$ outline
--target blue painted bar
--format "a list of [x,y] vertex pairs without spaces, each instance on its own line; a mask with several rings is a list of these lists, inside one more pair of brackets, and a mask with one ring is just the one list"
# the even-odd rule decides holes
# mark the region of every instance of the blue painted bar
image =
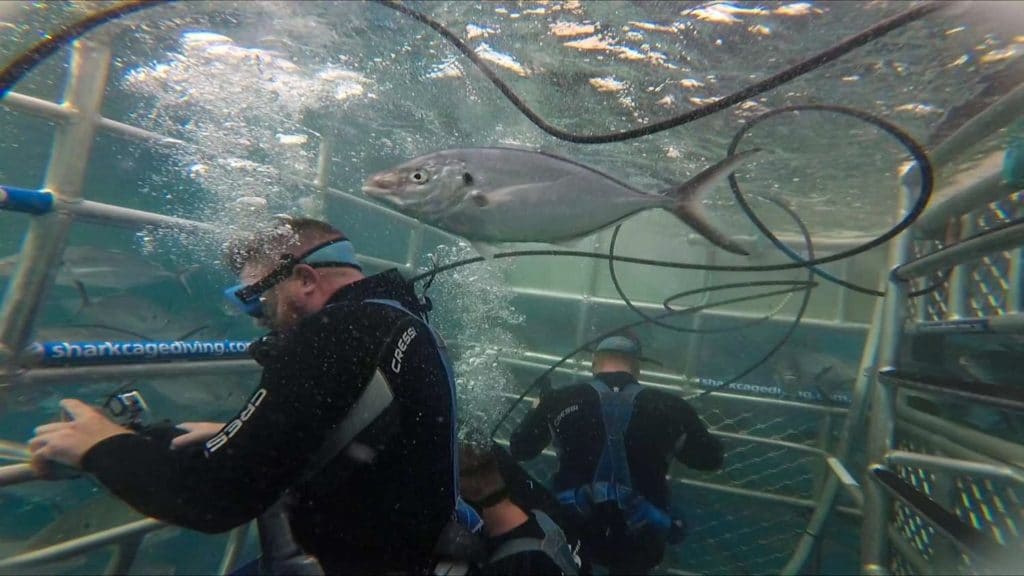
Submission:
[[193,340],[189,341],[91,341],[69,342],[36,342],[29,347],[30,353],[44,366],[94,365],[101,364],[166,362],[176,360],[222,360],[250,358],[248,351],[251,341],[247,340]]
[[0,209],[35,214],[44,214],[52,211],[54,200],[53,195],[48,192],[20,188],[9,186],[0,186]]

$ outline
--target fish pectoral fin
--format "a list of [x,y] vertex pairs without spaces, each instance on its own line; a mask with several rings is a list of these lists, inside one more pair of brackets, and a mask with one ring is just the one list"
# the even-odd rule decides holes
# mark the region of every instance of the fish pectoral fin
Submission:
[[482,192],[478,190],[475,190],[469,194],[469,198],[477,207],[483,208],[489,205],[490,201],[488,197]]
[[476,252],[485,259],[492,259],[494,255],[499,251],[499,247],[491,243],[480,241],[470,241],[471,244]]
[[189,296],[192,296],[192,291],[187,281],[189,275],[199,269],[200,265],[193,265],[177,271],[175,275],[178,281]]
[[567,239],[563,240],[551,241],[549,243],[563,248],[570,249],[576,249],[578,246],[578,241],[577,237],[572,239]]

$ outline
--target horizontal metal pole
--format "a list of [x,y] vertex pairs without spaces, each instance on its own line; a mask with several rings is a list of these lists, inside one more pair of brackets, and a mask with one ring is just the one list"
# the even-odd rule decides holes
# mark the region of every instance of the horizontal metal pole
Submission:
[[[765,500],[788,505],[812,509],[816,507],[816,501],[767,493],[741,488],[724,486],[717,484],[682,478],[669,477],[670,482],[719,492]],[[541,452],[540,456],[549,459],[557,459],[557,454],[548,448]],[[859,515],[859,511],[854,509],[840,507],[839,510],[850,515]],[[508,449],[509,441],[497,438],[494,442]]]
[[887,529],[890,541],[901,557],[907,561],[913,569],[915,574],[919,574],[922,576],[929,576],[933,573],[931,564],[921,556],[921,554],[914,546],[907,542],[903,534],[896,528],[890,524]]
[[[70,108],[51,102],[19,93],[9,92],[4,98],[0,100],[0,104],[5,106],[12,110],[44,118],[51,121],[59,123],[67,121],[74,115],[74,111]],[[160,144],[185,145],[183,141],[168,137],[126,124],[102,117],[97,124],[98,129],[131,139]]]
[[66,121],[74,115],[74,110],[69,107],[64,106],[45,100],[14,92],[8,92],[4,98],[0,99],[0,103],[11,110],[43,118],[58,123]]
[[[814,237],[813,244],[815,252],[818,257],[826,256],[832,253],[853,248],[871,241],[875,237],[828,237],[820,238]],[[747,250],[755,257],[770,253],[782,253],[779,249],[769,244],[767,240],[760,236],[730,236],[733,242]],[[801,236],[783,234],[778,236],[779,240],[791,248],[794,252],[801,253],[806,248],[804,240]],[[704,237],[695,233],[687,233],[684,237],[684,242],[689,245],[704,246],[714,249],[714,245]]]
[[118,379],[161,378],[200,375],[234,374],[248,372],[258,372],[262,368],[253,360],[227,360],[221,361],[187,362],[171,362],[155,364],[139,364],[77,367],[73,368],[53,368],[31,369],[11,374],[0,372],[0,383],[11,385],[39,385],[72,384],[101,380]]
[[[767,397],[726,393],[728,392],[714,392],[714,399],[754,403],[817,412],[826,412],[842,415],[849,411],[843,407],[804,403]],[[692,383],[693,378],[667,373],[653,373],[644,369],[640,384],[662,390],[689,399],[700,392]],[[522,358],[499,357],[499,361],[508,365],[524,367],[543,372],[561,358],[534,352],[523,353],[523,356],[537,359],[533,360]],[[589,376],[589,371],[576,370],[560,367],[555,372],[578,376]],[[651,375],[672,384],[659,383],[649,380]],[[518,394],[504,393],[511,398],[518,398]]]
[[214,361],[232,359],[251,359],[249,352],[250,340],[218,340],[214,341],[191,340],[187,341],[93,341],[71,342],[38,342],[28,347],[25,357],[44,365],[57,366],[90,366],[135,363],[155,363],[181,360],[196,361]]
[[908,280],[950,268],[957,265],[972,261],[984,255],[1012,249],[1024,244],[1024,222],[1018,222],[996,230],[987,232],[911,261],[896,268],[893,273],[898,279]]
[[967,448],[961,445],[954,440],[942,434],[935,433],[903,420],[896,420],[896,430],[902,435],[907,435],[922,445],[953,458],[972,461],[981,461],[998,466],[1005,465],[1003,461]]
[[719,437],[733,440],[749,442],[774,446],[812,454],[823,459],[827,458],[827,453],[816,447],[775,439],[749,435],[712,430],[710,430],[711,434]]
[[[558,299],[576,303],[583,300],[583,296],[579,294],[553,290],[515,286],[511,286],[511,290],[517,295],[537,297],[547,299]],[[804,317],[801,321],[801,325],[845,331],[865,331],[868,325],[864,323],[845,321],[840,323],[833,319],[817,319]],[[752,320],[763,318],[765,314],[740,311],[733,311],[719,308],[699,311],[696,315],[691,317],[702,316],[710,318],[717,318],[741,320]],[[622,308],[627,305],[619,298],[588,296],[587,301],[591,304]],[[644,311],[659,312],[664,312],[665,308],[659,303],[633,301],[634,306]],[[770,322],[792,322],[793,316],[778,314],[769,319]]]
[[196,229],[206,231],[217,231],[214,225],[138,210],[86,200],[78,202],[67,202],[58,200],[55,209],[68,212],[74,215],[76,220],[96,224],[135,229],[151,226],[180,229]]
[[4,466],[0,467],[0,487],[4,487],[19,484],[37,479],[37,476],[30,464],[24,463]]
[[903,419],[924,429],[944,436],[955,437],[960,444],[969,449],[991,457],[1019,468],[1024,468],[1024,446],[985,434],[950,421],[915,410],[907,406],[902,402],[898,402],[896,406],[896,414],[898,419]]
[[0,458],[5,459],[19,461],[27,461],[31,455],[27,444],[13,441],[0,439]]
[[10,557],[0,561],[0,570],[7,570],[28,567],[67,559],[101,547],[119,542],[139,535],[146,534],[169,526],[157,519],[147,518],[127,524],[63,542],[55,545]]
[[881,382],[904,389],[940,395],[998,407],[1003,409],[1024,410],[1024,390],[1014,385],[1004,385],[981,382],[967,382],[951,379],[940,379],[936,377],[907,374],[901,373],[891,369],[886,369],[879,372],[878,377]]
[[949,471],[957,473],[1012,481],[1024,485],[1024,474],[1018,469],[1003,465],[995,465],[986,463],[898,450],[887,452],[884,458],[887,463],[894,465],[901,465],[924,469]]
[[1024,314],[1018,313],[1012,313],[1003,315],[984,318],[972,318],[908,323],[905,332],[911,334],[955,334],[978,333],[990,334],[994,333],[1015,334],[1024,333]]
[[929,206],[914,224],[912,229],[918,238],[929,238],[944,235],[949,220],[959,217],[987,204],[1007,197],[1017,190],[1003,180],[1002,169],[1004,152],[1001,150],[990,154],[976,167],[964,173],[957,175],[955,182],[935,192],[934,197],[943,199]]
[[1023,115],[1024,115],[1024,82],[1009,93],[975,116],[929,153],[929,157],[932,164],[940,169],[969,150],[975,145]]
[[[721,485],[689,479],[673,478],[672,483],[740,496],[748,497],[802,508],[813,509],[817,506],[817,502],[813,500],[792,497],[760,492],[742,488]],[[860,511],[852,508],[844,507],[837,507],[836,510],[845,514],[853,516],[860,516]]]

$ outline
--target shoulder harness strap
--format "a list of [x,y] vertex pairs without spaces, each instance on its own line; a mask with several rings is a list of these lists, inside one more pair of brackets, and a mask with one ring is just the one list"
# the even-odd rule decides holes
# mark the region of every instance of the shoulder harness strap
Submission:
[[563,532],[552,519],[540,510],[534,510],[533,512],[544,534],[544,539],[530,538],[519,538],[508,541],[501,546],[491,555],[489,562],[494,563],[516,554],[535,551],[540,551],[550,558],[559,568],[564,576],[573,576],[579,573],[579,563],[572,551]]
[[633,413],[636,397],[643,388],[638,384],[632,384],[616,392],[610,389],[606,383],[596,378],[590,381],[590,385],[599,394],[606,438],[605,445],[599,460],[592,483],[593,497],[594,502],[613,500],[621,503],[632,490],[631,476],[625,444],[625,436]]

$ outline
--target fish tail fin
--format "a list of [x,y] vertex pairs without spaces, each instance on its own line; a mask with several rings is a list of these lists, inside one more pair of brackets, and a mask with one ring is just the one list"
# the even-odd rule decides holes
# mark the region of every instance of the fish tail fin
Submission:
[[178,281],[189,296],[193,295],[190,285],[188,283],[188,276],[200,268],[199,264],[198,265],[190,266],[180,270],[175,274]]
[[742,255],[750,254],[731,238],[717,229],[709,222],[700,205],[700,200],[721,180],[730,174],[736,167],[744,162],[751,156],[759,151],[759,149],[751,149],[727,158],[708,168],[683,184],[663,191],[662,195],[674,200],[674,205],[665,208],[681,220],[715,245],[729,252]]

